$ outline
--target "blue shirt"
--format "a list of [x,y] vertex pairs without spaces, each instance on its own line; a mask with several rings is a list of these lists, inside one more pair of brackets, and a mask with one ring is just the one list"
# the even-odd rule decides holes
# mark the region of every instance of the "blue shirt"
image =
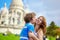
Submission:
[[34,25],[30,23],[26,23],[21,32],[20,36],[20,40],[28,40],[28,36],[29,38],[28,33],[31,32],[29,31],[34,32]]

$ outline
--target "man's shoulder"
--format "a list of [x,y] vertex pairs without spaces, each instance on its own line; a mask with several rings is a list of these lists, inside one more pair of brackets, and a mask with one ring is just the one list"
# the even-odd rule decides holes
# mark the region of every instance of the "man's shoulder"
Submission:
[[30,28],[34,28],[34,25],[31,23],[29,23],[25,25],[27,26],[25,27]]
[[33,26],[33,24],[31,23],[29,23],[28,26]]

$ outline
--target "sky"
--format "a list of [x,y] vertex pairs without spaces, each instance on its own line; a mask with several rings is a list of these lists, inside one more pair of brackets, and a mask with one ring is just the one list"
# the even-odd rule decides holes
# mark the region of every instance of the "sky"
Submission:
[[[42,16],[44,16],[46,18],[47,24],[48,26],[52,20],[53,21],[57,24],[56,25],[60,26],[60,0],[22,0],[25,7],[27,6],[27,9],[32,12],[35,12],[37,16],[37,17]],[[12,1],[13,0],[0,0],[0,10],[4,5],[5,2],[7,5],[8,10],[10,6],[10,5]]]

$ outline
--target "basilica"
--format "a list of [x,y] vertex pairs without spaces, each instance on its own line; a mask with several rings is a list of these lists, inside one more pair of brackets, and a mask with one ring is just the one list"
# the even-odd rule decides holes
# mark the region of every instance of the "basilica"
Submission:
[[6,2],[4,5],[4,6],[0,12],[0,33],[6,33],[8,31],[14,34],[19,34],[21,30],[21,29],[24,25],[24,19],[23,18],[26,14],[27,13],[25,9],[24,10],[24,6],[22,0],[12,0],[11,5],[10,3],[10,7],[9,10],[6,6]]

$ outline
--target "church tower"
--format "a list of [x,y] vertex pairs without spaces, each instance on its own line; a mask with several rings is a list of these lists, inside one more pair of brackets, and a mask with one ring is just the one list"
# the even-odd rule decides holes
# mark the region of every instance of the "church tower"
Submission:
[[22,0],[12,0],[12,2],[10,6],[9,13],[11,15],[9,19],[10,19],[10,24],[15,25],[20,25],[20,26],[24,24],[23,19],[25,13],[24,12],[24,8]]
[[0,20],[1,20],[0,24],[2,24],[5,25],[3,24],[8,25],[8,16],[9,12],[7,6],[6,8],[6,4],[5,2],[4,6],[1,11],[1,16]]

